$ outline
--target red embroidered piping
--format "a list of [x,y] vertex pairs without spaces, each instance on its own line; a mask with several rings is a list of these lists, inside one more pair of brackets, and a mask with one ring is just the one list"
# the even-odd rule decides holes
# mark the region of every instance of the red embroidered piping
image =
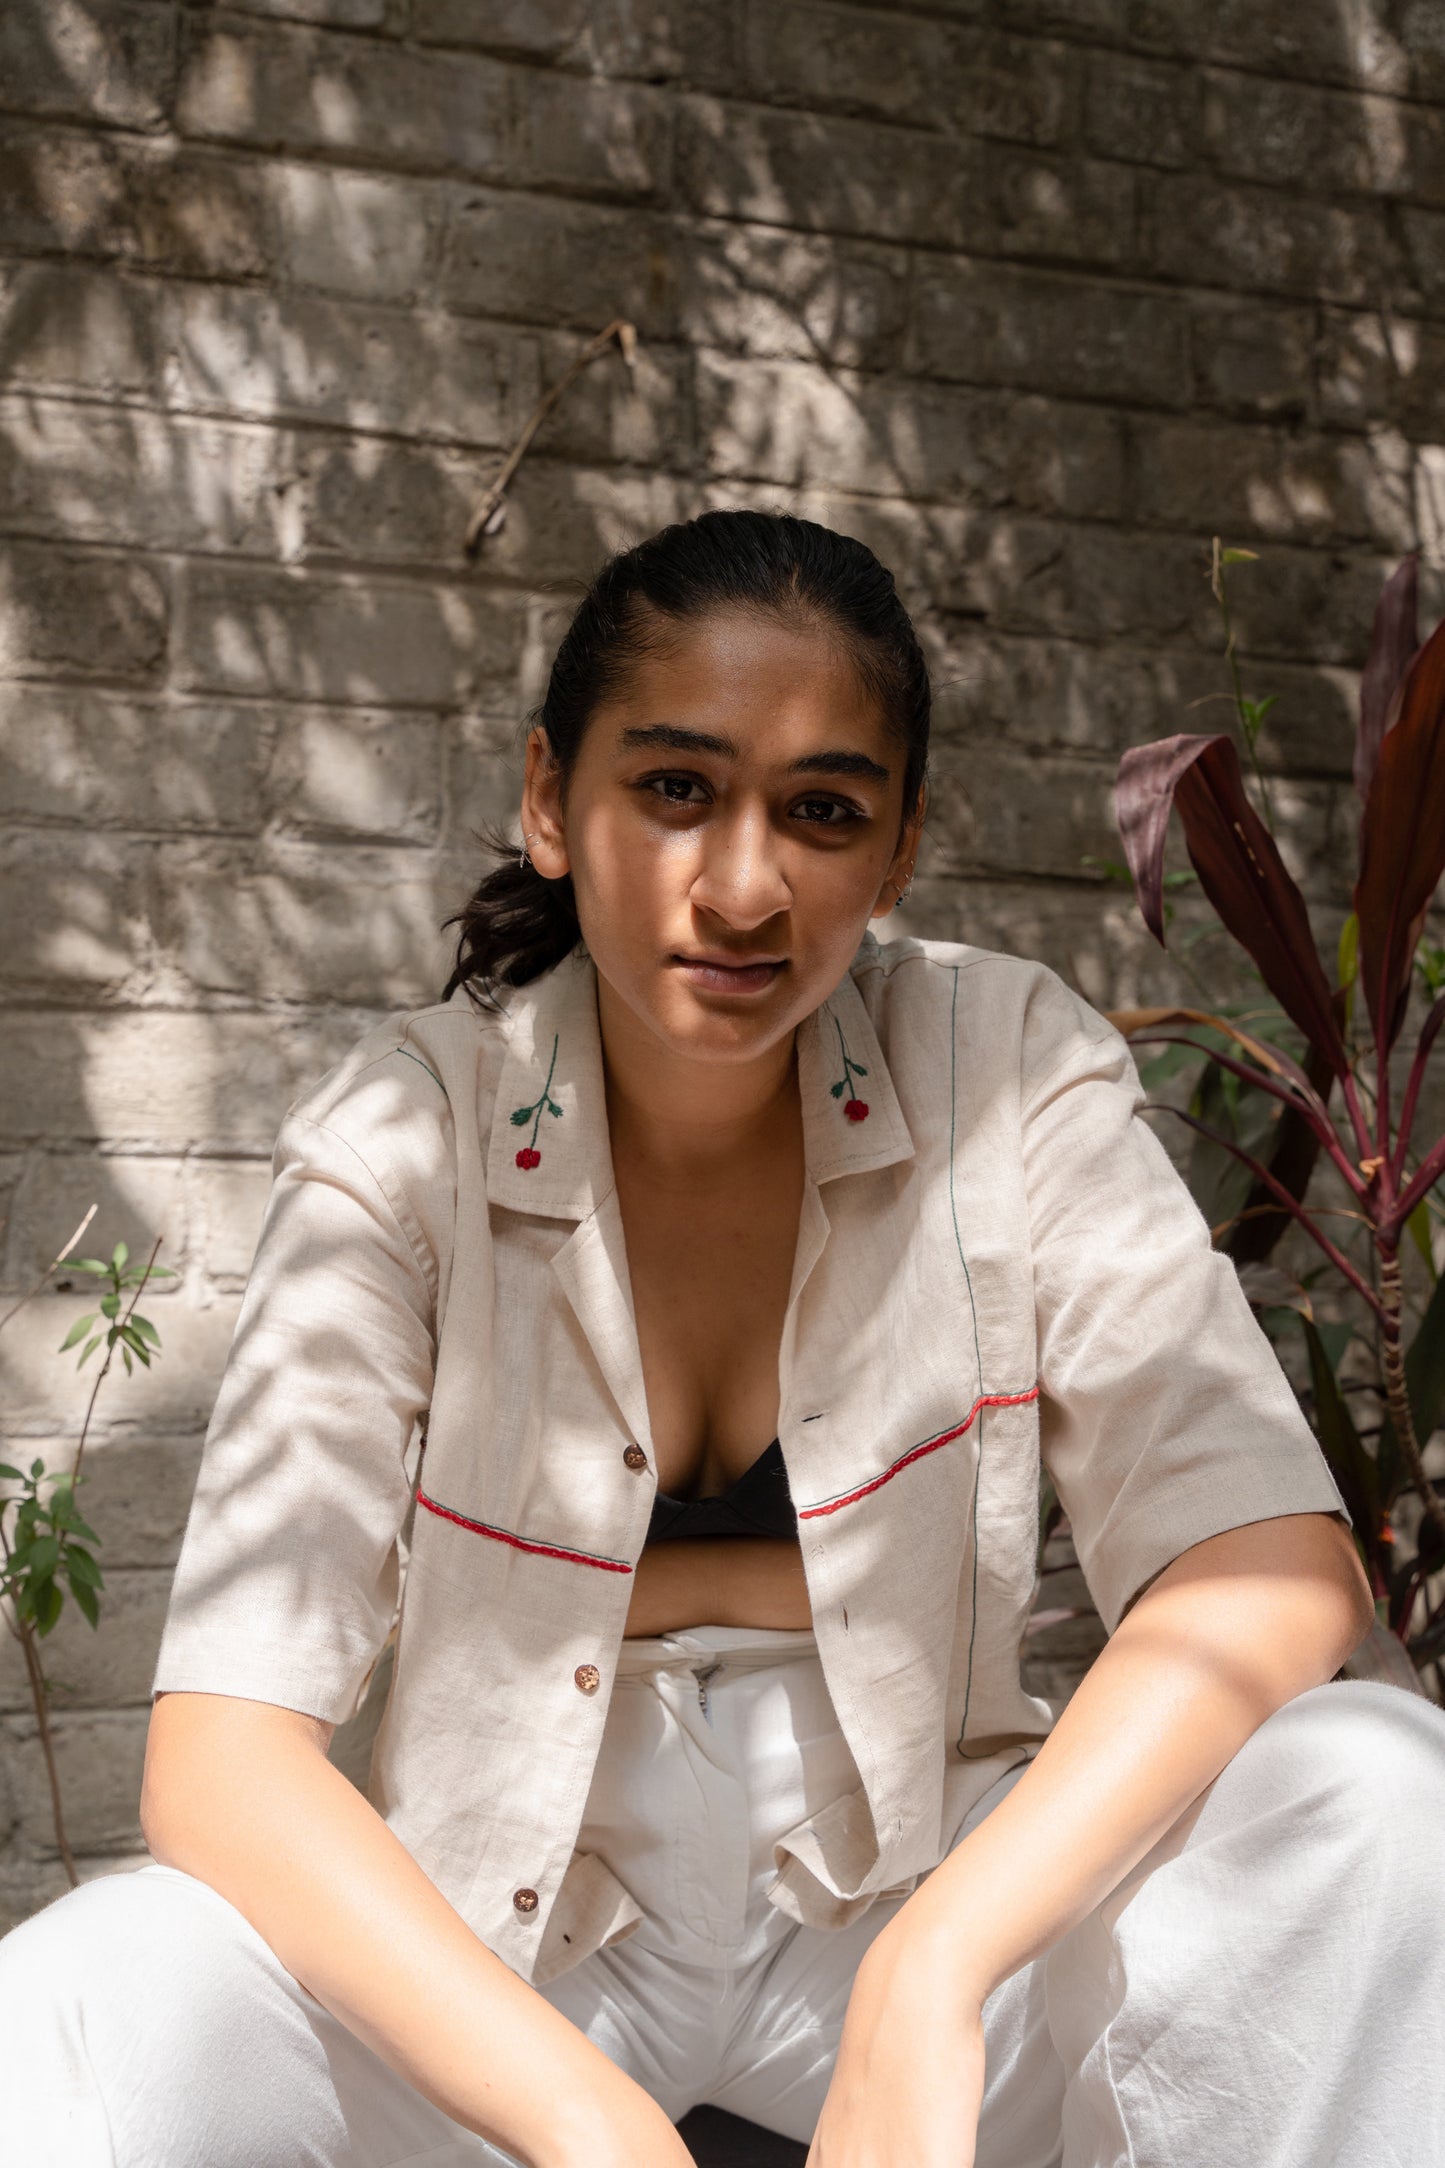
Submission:
[[797,1519],[817,1517],[832,1513],[882,1487],[910,1463],[944,1445],[968,1430],[984,1407],[1028,1404],[1038,1399],[1040,1388],[1036,1386],[1022,1393],[981,1395],[960,1424],[910,1449],[878,1476],[867,1483],[828,1501],[797,1509]]
[[609,1571],[630,1574],[635,1569],[627,1562],[563,1547],[537,1543],[522,1538],[513,1532],[465,1516],[443,1505],[419,1489],[416,1494],[418,1502],[437,1515],[471,1531],[491,1538],[527,1553],[552,1557]]

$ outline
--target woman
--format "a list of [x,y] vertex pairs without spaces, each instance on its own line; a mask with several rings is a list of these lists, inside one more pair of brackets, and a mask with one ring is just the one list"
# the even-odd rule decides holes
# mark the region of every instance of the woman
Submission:
[[[535,2163],[541,2168],[674,2168],[688,2159],[674,2121],[709,2100],[810,2144],[811,2168],[1007,2168],[1445,2161],[1432,2029],[1445,1979],[1424,1878],[1439,1825],[1445,1715],[1393,1689],[1333,1680],[1373,1614],[1338,1492],[1224,1258],[1146,1124],[1124,1042],[1044,967],[950,942],[873,935],[910,883],[924,810],[929,676],[890,576],[862,544],[784,515],[710,511],[604,565],[561,645],[526,753],[522,859],[492,871],[462,917],[457,969],[440,1005],[387,1020],[286,1115],[265,1224],[209,1432],[155,1675],[141,1814],[152,1864],[66,1894],[0,1943],[0,2051],[30,2164]],[[1033,1592],[1040,1446],[1111,1638],[1059,1720],[1019,1684],[1019,1647]],[[395,1668],[364,1798],[325,1757],[395,1630]]]

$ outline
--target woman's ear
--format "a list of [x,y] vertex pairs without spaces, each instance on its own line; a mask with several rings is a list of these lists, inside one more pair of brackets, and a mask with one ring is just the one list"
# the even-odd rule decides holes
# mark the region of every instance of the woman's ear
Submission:
[[905,827],[869,918],[887,916],[906,893],[912,881],[926,813],[926,795],[921,793],[917,808]]
[[562,771],[553,758],[544,726],[537,724],[528,734],[525,749],[525,768],[520,817],[525,848],[538,872],[548,878],[560,878],[570,871],[570,859],[567,853],[561,801]]

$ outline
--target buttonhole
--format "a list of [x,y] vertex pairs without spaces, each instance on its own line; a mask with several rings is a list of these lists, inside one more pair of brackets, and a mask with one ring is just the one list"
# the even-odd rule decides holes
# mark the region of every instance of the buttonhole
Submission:
[[563,1937],[563,1941],[570,1944],[571,1939],[570,1935],[564,1932]]
[[802,1422],[809,1422],[820,1419],[830,1411],[819,1411],[801,1418]]
[[842,1611],[843,1627],[846,1632],[848,1629],[848,1615],[846,1606],[844,1606]]

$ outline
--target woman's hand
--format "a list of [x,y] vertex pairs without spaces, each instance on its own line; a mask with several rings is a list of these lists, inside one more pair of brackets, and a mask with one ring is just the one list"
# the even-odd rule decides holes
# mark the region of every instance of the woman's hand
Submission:
[[962,1977],[950,1946],[908,1932],[900,1914],[874,1941],[856,1972],[832,2077],[807,2158],[807,2168],[973,2168],[985,2073],[981,1999]]
[[736,1625],[763,1628],[806,1628],[813,1623],[799,1542],[789,1537],[719,1536],[691,1537],[647,1543],[637,1562],[624,1630],[626,1637],[651,1636],[704,1624]]

